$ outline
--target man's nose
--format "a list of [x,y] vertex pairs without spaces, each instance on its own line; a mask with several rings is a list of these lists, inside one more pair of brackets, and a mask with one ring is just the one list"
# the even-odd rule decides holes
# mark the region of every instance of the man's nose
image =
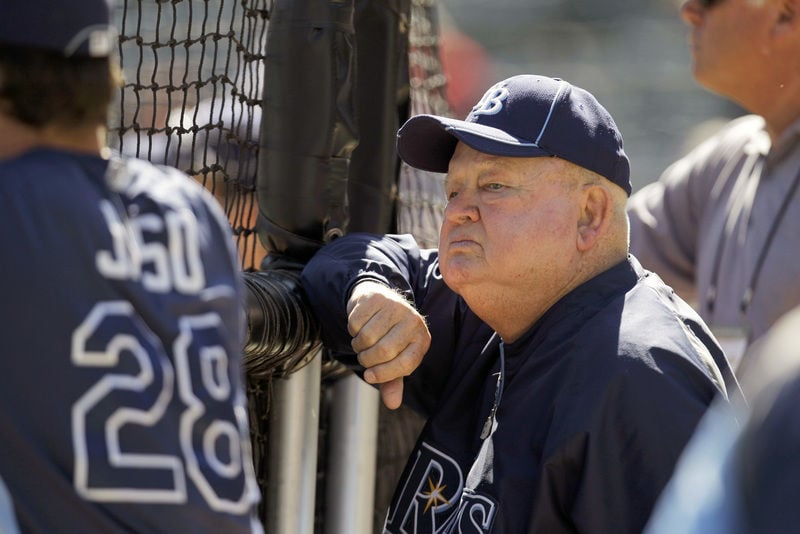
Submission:
[[446,205],[444,215],[447,220],[452,222],[459,223],[478,220],[480,217],[480,213],[477,202],[477,196],[475,192],[467,191],[463,191],[450,197]]

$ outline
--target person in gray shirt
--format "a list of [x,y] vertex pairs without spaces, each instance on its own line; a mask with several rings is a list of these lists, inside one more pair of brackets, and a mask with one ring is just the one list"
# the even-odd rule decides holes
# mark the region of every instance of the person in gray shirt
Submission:
[[800,303],[800,262],[795,260],[800,243],[800,207],[797,190],[800,179],[800,70],[796,69],[800,42],[800,2],[793,0],[685,0],[679,12],[691,30],[690,35],[694,77],[703,87],[740,105],[751,114],[730,121],[722,129],[665,170],[659,179],[631,195],[628,207],[631,224],[631,249],[645,267],[655,272],[695,306],[712,329],[740,375],[746,368],[749,350],[777,319]]

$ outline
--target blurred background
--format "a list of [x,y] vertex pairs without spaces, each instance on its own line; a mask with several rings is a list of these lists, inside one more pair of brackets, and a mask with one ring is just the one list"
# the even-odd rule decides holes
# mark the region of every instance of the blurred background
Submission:
[[531,73],[563,78],[592,92],[614,117],[623,134],[626,151],[631,161],[634,190],[656,179],[663,169],[727,118],[742,114],[736,106],[702,89],[692,78],[690,53],[687,42],[688,28],[679,17],[679,0],[440,0],[441,47],[443,67],[448,77],[448,97],[455,115],[463,118],[489,85],[514,74]]

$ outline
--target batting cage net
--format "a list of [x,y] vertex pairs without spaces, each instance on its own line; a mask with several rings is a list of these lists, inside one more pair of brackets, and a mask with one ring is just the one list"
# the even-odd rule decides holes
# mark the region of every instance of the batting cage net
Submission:
[[259,246],[255,229],[256,203],[256,171],[263,78],[264,50],[272,0],[163,0],[125,0],[118,6],[119,52],[125,81],[120,93],[117,124],[112,126],[112,141],[122,152],[179,168],[196,178],[218,198],[228,216],[245,271],[255,270],[263,254]]
[[[265,80],[270,24],[281,0],[119,0],[115,15],[119,34],[119,53],[124,79],[110,131],[112,145],[123,153],[182,169],[215,195],[227,215],[239,253],[250,300],[247,311],[251,330],[244,353],[255,467],[262,494],[269,483],[266,458],[272,378],[299,369],[318,342],[308,312],[292,294],[298,279],[293,273],[277,278],[257,277],[269,252],[269,230],[264,230],[263,205],[259,216],[259,197],[263,203],[271,177],[258,172],[265,84],[274,87],[283,80]],[[356,16],[370,7],[388,11],[407,43],[389,67],[400,72],[397,92],[388,112],[396,114],[398,122],[417,113],[449,114],[444,77],[438,55],[438,23],[435,0],[388,0],[380,2],[355,1]],[[444,203],[442,176],[413,169],[395,160],[390,194],[392,221],[384,230],[413,234],[422,246],[436,246]],[[376,524],[387,503],[422,420],[411,414],[381,412],[380,449],[386,457],[379,464],[381,482],[376,489]],[[351,191],[349,210],[357,222],[360,205],[370,203]],[[323,373],[325,381],[335,380],[344,370],[326,361]],[[361,140],[378,137],[362,126]],[[314,71],[307,71],[307,84],[316,84]],[[320,440],[325,442],[324,416],[321,421]],[[324,478],[325,462],[321,455],[320,470]]]

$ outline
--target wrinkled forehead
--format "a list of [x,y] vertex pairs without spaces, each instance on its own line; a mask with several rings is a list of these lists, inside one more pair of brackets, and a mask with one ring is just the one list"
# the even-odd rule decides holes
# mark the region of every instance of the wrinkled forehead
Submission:
[[475,150],[465,143],[459,142],[450,161],[448,172],[445,177],[445,184],[471,177],[475,178],[479,176],[486,178],[503,176],[507,178],[516,176],[521,180],[528,179],[533,180],[549,177],[553,179],[568,182],[578,180],[584,169],[560,157],[523,157],[499,156],[485,153]]

